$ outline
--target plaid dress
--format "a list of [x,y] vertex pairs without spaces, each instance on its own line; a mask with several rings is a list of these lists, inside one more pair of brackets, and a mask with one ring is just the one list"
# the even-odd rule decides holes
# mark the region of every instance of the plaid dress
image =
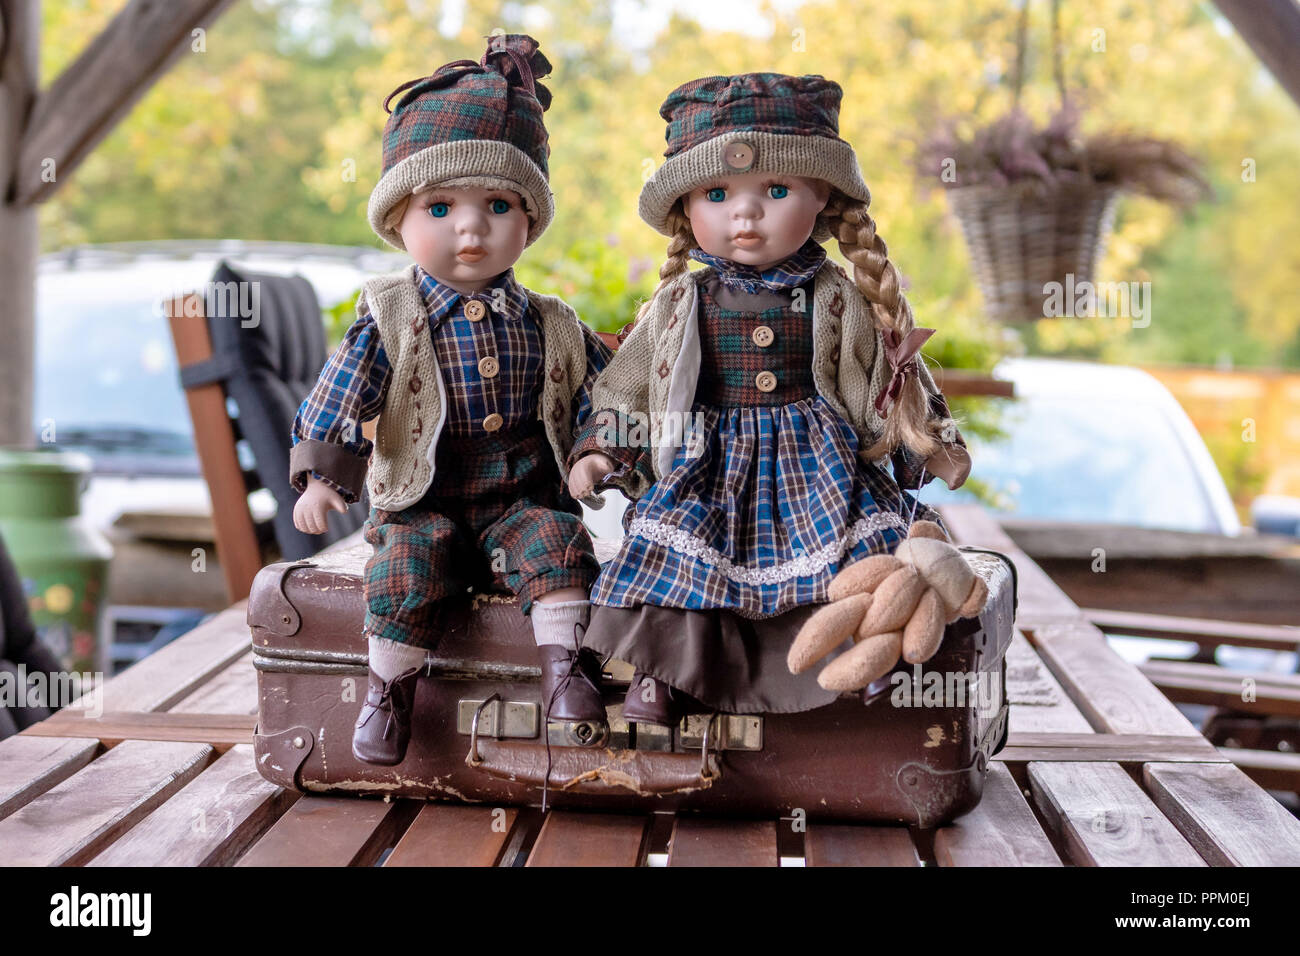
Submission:
[[699,320],[701,367],[688,435],[667,473],[636,503],[618,556],[604,568],[592,591],[592,603],[621,609],[647,605],[695,610],[724,609],[754,621],[827,600],[828,583],[841,568],[871,554],[891,553],[905,536],[909,504],[890,475],[859,457],[856,431],[817,393],[812,378],[811,279],[794,286],[806,269],[798,267],[789,281],[765,275],[759,292],[716,271],[700,283]]

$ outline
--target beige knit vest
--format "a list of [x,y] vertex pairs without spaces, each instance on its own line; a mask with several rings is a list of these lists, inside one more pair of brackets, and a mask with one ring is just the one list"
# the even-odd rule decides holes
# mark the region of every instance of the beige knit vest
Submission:
[[[436,444],[447,417],[446,391],[428,327],[428,313],[416,279],[415,264],[402,270],[367,280],[361,293],[376,323],[392,371],[384,407],[377,420],[374,451],[369,464],[367,483],[373,508],[399,511],[421,500],[433,481]],[[581,321],[564,300],[524,290],[541,317],[545,376],[538,412],[563,478],[568,476],[565,460],[574,440],[571,430],[572,402],[586,375],[586,352]]]

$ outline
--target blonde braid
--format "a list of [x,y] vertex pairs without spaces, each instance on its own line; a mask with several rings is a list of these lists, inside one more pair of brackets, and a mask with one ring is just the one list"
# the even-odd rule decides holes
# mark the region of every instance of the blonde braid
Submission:
[[[876,224],[868,212],[867,203],[855,200],[834,189],[822,217],[822,222],[837,241],[841,252],[852,265],[854,282],[867,300],[876,326],[883,330],[893,330],[905,337],[915,326],[910,307],[902,293],[898,271],[889,259],[886,244],[876,231]],[[863,453],[872,459],[892,452],[904,444],[921,457],[929,457],[940,448],[935,436],[937,423],[931,423],[928,397],[918,377],[909,374],[898,398],[890,408],[882,437]]]
[[639,321],[648,309],[655,296],[671,281],[688,270],[689,259],[688,254],[697,244],[691,228],[689,218],[683,213],[681,201],[677,200],[666,218],[666,224],[672,232],[667,251],[667,258],[659,271],[660,282],[651,296],[639,308],[635,319]]

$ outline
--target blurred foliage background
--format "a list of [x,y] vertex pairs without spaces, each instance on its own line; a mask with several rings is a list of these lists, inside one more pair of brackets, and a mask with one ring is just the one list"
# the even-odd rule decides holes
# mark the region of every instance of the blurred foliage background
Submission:
[[[184,55],[42,210],[42,241],[47,249],[80,243],[154,238],[227,237],[380,245],[366,223],[365,205],[379,171],[383,97],[395,87],[452,59],[478,56],[493,29],[533,34],[556,68],[546,81],[556,97],[547,115],[558,217],[516,269],[526,285],[565,296],[596,329],[616,330],[632,318],[637,300],[652,290],[665,243],[634,211],[643,180],[662,158],[664,126],[657,109],[669,89],[696,76],[765,70],[826,75],[844,86],[841,135],[855,146],[873,197],[873,214],[906,281],[919,323],[941,329],[926,353],[945,366],[988,369],[1006,352],[1077,356],[1112,362],[1298,367],[1300,359],[1300,243],[1293,241],[1298,205],[1295,173],[1300,140],[1296,109],[1211,4],[1180,0],[1064,0],[1061,35],[1067,84],[1083,107],[1083,131],[1119,127],[1177,140],[1202,159],[1218,198],[1185,214],[1140,198],[1124,198],[1098,280],[1151,282],[1151,325],[1135,329],[1127,319],[1045,320],[1029,330],[1009,331],[985,323],[961,237],[938,184],[918,181],[912,162],[918,142],[942,116],[987,121],[1007,110],[1018,4],[1008,0],[787,0],[713,26],[640,0],[541,2],[394,0],[242,0],[209,28],[202,51]],[[56,75],[123,4],[123,0],[51,0],[43,4],[42,76]],[[1023,106],[1042,120],[1056,105],[1047,47],[1047,3],[1035,3]],[[974,401],[957,403],[975,432],[994,427],[989,409]],[[346,302],[332,311],[336,337],[351,318]],[[1226,474],[1244,467],[1221,459]]]
[[[695,76],[761,70],[825,74],[845,87],[841,133],[858,151],[882,233],[907,280],[919,321],[973,344],[948,346],[953,364],[980,366],[997,354],[996,334],[979,328],[979,301],[959,234],[940,190],[917,180],[910,162],[918,140],[940,115],[992,119],[1008,107],[1016,5],[1008,0],[824,0],[764,7],[721,30],[675,14],[655,33],[637,0],[441,3],[419,0],[241,0],[209,29],[203,52],[186,52],[41,212],[45,248],[88,242],[157,238],[231,237],[378,245],[363,212],[378,171],[383,98],[392,88],[451,59],[478,55],[493,28],[532,33],[555,65],[548,122],[558,217],[519,268],[528,284],[569,297],[594,327],[614,330],[629,320],[635,299],[652,289],[665,244],[634,213],[642,180],[661,158],[665,130],[657,108],[670,88]],[[1210,4],[1175,0],[1066,0],[1061,7],[1066,80],[1085,108],[1084,129],[1119,126],[1178,140],[1203,159],[1219,198],[1187,215],[1135,197],[1124,200],[1099,278],[1153,283],[1153,320],[1149,328],[1065,319],[1041,323],[1025,340],[1033,352],[1088,356],[1115,362],[1156,361],[1298,366],[1300,355],[1300,243],[1294,243],[1300,127],[1292,104]],[[51,0],[43,4],[42,75],[56,75],[123,4],[123,0]],[[1032,5],[1026,108],[1044,118],[1056,102],[1047,57],[1047,4]]]

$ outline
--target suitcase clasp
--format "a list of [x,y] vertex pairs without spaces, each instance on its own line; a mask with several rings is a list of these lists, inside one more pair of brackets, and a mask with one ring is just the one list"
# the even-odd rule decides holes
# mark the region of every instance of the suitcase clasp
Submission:
[[457,732],[471,735],[471,758],[478,759],[477,741],[479,734],[499,739],[506,738],[534,739],[540,735],[540,707],[536,702],[520,701],[502,701],[498,692],[484,699],[462,699],[458,701],[457,720]]

